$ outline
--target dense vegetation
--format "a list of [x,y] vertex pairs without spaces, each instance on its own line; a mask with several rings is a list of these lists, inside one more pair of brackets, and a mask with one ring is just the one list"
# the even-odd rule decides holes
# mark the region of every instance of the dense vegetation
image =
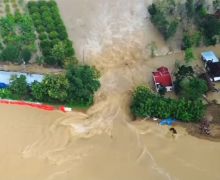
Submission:
[[177,72],[173,75],[175,75],[175,81],[174,83],[175,87],[175,91],[179,96],[189,100],[196,101],[194,100],[202,99],[203,95],[208,91],[208,85],[206,81],[198,77],[191,66],[187,66],[183,65],[177,68]]
[[171,99],[162,97],[151,92],[150,91],[147,87],[141,86],[137,87],[133,94],[131,109],[132,112],[135,117],[143,118],[148,117],[167,118],[171,117],[185,122],[196,122],[200,121],[203,116],[205,108],[203,104],[200,100],[194,101],[187,100],[183,98],[176,100]]
[[160,1],[156,1],[148,7],[148,12],[150,13],[152,22],[158,29],[164,37],[166,39],[170,38],[174,36],[177,30],[181,31],[183,35],[182,40],[183,40],[182,47],[184,49],[190,48],[201,45],[202,41],[206,45],[214,45],[219,42],[220,28],[220,19],[219,14],[214,12],[219,8],[219,0],[213,0],[213,7],[214,11],[211,11],[208,4],[208,1],[204,0],[187,0],[183,2],[175,0],[162,0]]
[[31,84],[31,85],[27,83],[26,78],[24,75],[17,77],[12,77],[9,88],[7,89],[0,90],[0,97],[3,98],[37,101],[49,103],[74,105],[87,107],[93,104],[94,93],[97,91],[100,86],[100,82],[98,80],[99,74],[95,68],[88,66],[69,66],[66,73],[64,74],[53,75],[49,75],[45,76],[42,82],[35,82]]
[[23,14],[22,16],[19,12],[16,12],[15,15],[7,15],[6,17],[2,17],[0,20],[0,33],[1,37],[0,48],[0,54],[1,52],[0,59],[2,61],[9,61],[14,63],[18,63],[27,62],[29,61],[32,55],[32,53],[36,51],[36,47],[35,43],[36,37],[34,31],[32,22],[31,18],[27,15]]
[[167,1],[165,4],[165,1],[160,1],[162,2],[158,2],[158,4],[153,3],[151,6],[149,6],[148,10],[151,15],[151,20],[153,23],[158,29],[161,32],[165,39],[167,39],[173,36],[176,32],[178,24],[178,20],[174,15],[173,18],[166,18],[170,15],[171,16],[174,12],[174,1]]
[[75,53],[73,48],[72,43],[68,38],[68,35],[66,29],[62,20],[60,16],[58,8],[56,2],[52,0],[48,1],[40,0],[42,1],[29,1],[27,6],[31,17],[33,21],[35,28],[37,32],[39,41],[40,49],[44,58],[44,62],[49,65],[62,66],[64,65],[65,61],[65,60],[73,58]]

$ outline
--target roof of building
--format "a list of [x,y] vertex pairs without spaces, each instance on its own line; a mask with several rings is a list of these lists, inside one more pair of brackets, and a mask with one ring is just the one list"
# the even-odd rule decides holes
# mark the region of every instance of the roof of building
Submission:
[[18,72],[12,72],[0,71],[0,83],[10,84],[10,80],[11,76],[15,75],[19,76],[21,75],[25,75],[26,77],[27,83],[30,84],[34,82],[35,81],[41,82],[43,80],[44,76],[39,74],[30,74]]
[[153,74],[154,79],[155,83],[159,83],[161,85],[165,87],[170,86],[172,86],[172,81],[171,76],[168,70],[169,69],[165,67],[161,67],[159,68],[158,68],[156,72],[152,72]]
[[207,65],[208,72],[210,76],[215,77],[220,77],[220,62],[214,62],[214,63],[212,62],[208,62]]
[[206,52],[202,52],[201,54],[204,60],[206,61],[219,62],[219,60],[216,55],[215,55],[213,51],[204,51]]

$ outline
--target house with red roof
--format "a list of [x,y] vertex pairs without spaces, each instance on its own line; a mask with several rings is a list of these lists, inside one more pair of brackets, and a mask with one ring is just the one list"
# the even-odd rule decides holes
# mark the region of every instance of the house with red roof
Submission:
[[158,92],[161,87],[165,87],[167,91],[172,91],[173,87],[173,83],[172,81],[171,74],[169,72],[168,68],[161,66],[163,67],[158,68],[157,71],[153,72],[152,71],[153,77],[153,78],[156,90]]

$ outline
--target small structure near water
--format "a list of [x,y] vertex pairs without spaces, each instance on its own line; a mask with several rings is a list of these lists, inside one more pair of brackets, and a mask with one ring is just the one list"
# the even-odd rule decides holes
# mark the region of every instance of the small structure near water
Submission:
[[215,62],[219,62],[219,60],[213,51],[204,51],[206,52],[202,52],[201,55],[202,60],[206,63],[210,61],[214,63]]
[[153,76],[153,78],[155,86],[157,92],[159,92],[160,88],[164,87],[165,89],[166,87],[166,91],[172,91],[173,87],[173,85],[171,75],[168,70],[168,68],[161,66],[163,67],[158,68],[156,72],[152,72]]
[[201,53],[201,58],[204,62],[205,64],[205,68],[209,77],[212,82],[220,81],[220,62],[218,58],[215,54],[214,52],[210,51],[206,51]]

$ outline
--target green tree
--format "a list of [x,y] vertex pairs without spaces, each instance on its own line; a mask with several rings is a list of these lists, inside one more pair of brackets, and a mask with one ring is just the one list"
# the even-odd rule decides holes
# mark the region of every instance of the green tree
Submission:
[[63,65],[65,57],[65,45],[61,42],[57,43],[59,44],[54,45],[54,47],[52,49],[51,53],[53,57],[56,61],[55,64],[59,65]]
[[183,49],[191,48],[193,45],[193,40],[191,36],[190,37],[189,33],[185,33],[183,37]]
[[26,80],[26,76],[22,75],[18,76],[20,77],[16,76],[12,76],[11,78],[10,85],[10,90],[14,97],[15,98],[21,99],[25,99],[28,95],[29,91],[29,87],[27,82]]
[[87,66],[88,65],[83,66],[79,66],[71,65],[67,68],[67,73],[66,75],[69,82],[70,86],[69,90],[68,95],[70,102],[74,103],[75,104],[90,105],[94,102],[93,101],[95,91],[97,91],[100,86],[100,83],[98,79],[99,78],[98,74],[99,75],[98,71],[93,67]]
[[201,99],[204,94],[208,91],[208,87],[206,81],[203,80],[195,77],[191,77],[193,78],[185,78],[185,79],[181,81],[180,85],[181,89],[180,91],[180,95],[187,99],[191,100],[195,101],[193,100]]
[[67,78],[63,75],[47,75],[43,80],[41,83],[34,83],[32,86],[32,93],[35,99],[39,100],[40,101],[59,102],[65,102],[67,99],[67,91],[69,87],[69,84]]
[[18,62],[20,63],[21,62],[20,59],[19,54],[20,56],[20,51],[18,47],[14,45],[9,45],[3,50],[1,56],[2,54],[2,59],[5,61]]
[[45,102],[49,100],[49,97],[47,96],[46,89],[44,88],[42,83],[36,81],[32,83],[31,89],[31,93],[35,100],[43,102]]
[[177,70],[174,74],[176,79],[178,80],[182,80],[182,79],[190,77],[194,77],[195,74],[193,69],[192,66],[191,66],[181,65],[183,66],[179,66]]
[[194,56],[193,49],[191,48],[187,48],[185,51],[185,57],[184,58],[186,62],[187,63],[191,62],[196,59],[195,54]]

